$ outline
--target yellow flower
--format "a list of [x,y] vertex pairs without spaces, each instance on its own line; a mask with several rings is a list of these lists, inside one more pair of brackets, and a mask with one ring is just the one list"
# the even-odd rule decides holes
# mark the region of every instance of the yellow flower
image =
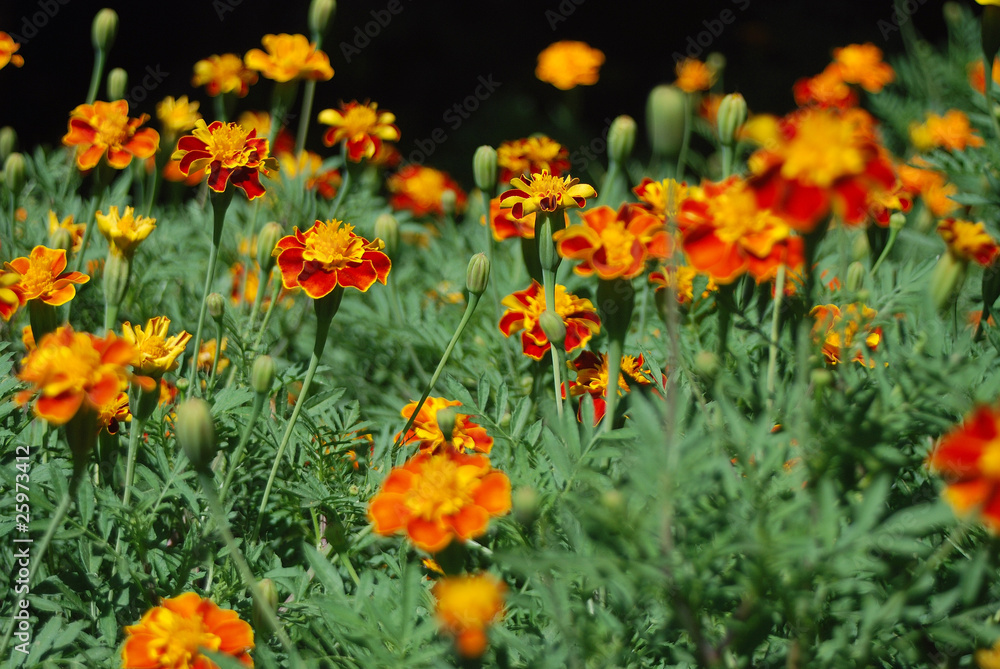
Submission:
[[95,215],[99,230],[109,242],[112,253],[131,259],[140,243],[148,237],[155,227],[155,219],[139,216],[134,216],[134,207],[125,207],[124,214],[119,215],[117,206],[111,206],[107,215],[99,211]]
[[268,34],[261,39],[267,52],[257,49],[252,49],[243,57],[247,67],[261,72],[264,76],[277,82],[286,82],[296,79],[329,80],[334,74],[327,54],[320,50],[303,35],[299,34],[293,35],[283,33],[278,35]]
[[544,170],[525,178],[516,176],[509,182],[513,188],[502,193],[500,197],[500,208],[511,208],[513,216],[519,219],[536,211],[553,212],[569,208],[583,208],[588,197],[595,197],[597,193],[592,186],[579,183],[579,179],[569,177],[556,177]]
[[873,93],[881,91],[884,86],[895,79],[895,73],[891,66],[882,61],[883,54],[881,49],[871,43],[864,44],[852,44],[845,47],[834,49],[833,55],[841,78],[844,82],[860,84],[865,90]]
[[1000,246],[986,230],[984,223],[957,219],[948,217],[938,224],[938,232],[944,240],[949,250],[956,258],[966,261],[974,261],[985,267],[991,265],[1000,254]]
[[951,109],[943,116],[929,112],[924,123],[911,123],[909,127],[910,138],[915,147],[920,151],[928,151],[934,148],[962,151],[969,147],[980,147],[984,145],[984,140],[972,129],[967,115],[959,110]]
[[15,67],[22,67],[24,62],[23,57],[15,53],[20,49],[20,44],[15,41],[8,33],[0,31],[0,69],[3,69],[8,63],[12,63]]
[[184,331],[171,337],[167,336],[170,319],[158,316],[148,320],[144,331],[140,326],[133,326],[128,322],[123,323],[123,339],[139,350],[139,362],[136,370],[140,375],[158,377],[176,367],[176,360],[185,349],[192,335]]
[[539,80],[549,83],[562,90],[568,90],[580,85],[594,85],[599,79],[599,69],[605,60],[605,54],[583,42],[577,41],[560,41],[551,45],[539,53],[535,74]]
[[157,117],[163,125],[165,134],[175,136],[194,128],[198,120],[202,118],[201,114],[197,111],[201,103],[195,101],[190,103],[187,96],[182,96],[176,100],[170,95],[157,104],[156,111]]
[[675,86],[688,93],[709,90],[717,78],[717,72],[705,63],[696,59],[686,58],[675,65],[676,79]]
[[254,84],[259,80],[256,72],[248,68],[241,57],[235,54],[228,53],[220,55],[213,55],[206,59],[198,61],[194,67],[194,75],[192,79],[192,85],[196,87],[205,85],[207,94],[214,97],[220,94],[233,93],[238,97],[244,97],[248,94],[249,86]]
[[436,602],[436,615],[443,629],[454,636],[458,652],[465,657],[474,658],[482,655],[488,644],[485,629],[503,615],[506,585],[496,577],[488,573],[446,577],[438,581],[432,589]]
[[57,216],[54,211],[50,210],[48,215],[49,223],[49,234],[50,240],[59,229],[65,229],[69,234],[72,241],[71,251],[74,253],[79,250],[86,227],[86,223],[74,223],[74,216],[70,215],[61,220]]

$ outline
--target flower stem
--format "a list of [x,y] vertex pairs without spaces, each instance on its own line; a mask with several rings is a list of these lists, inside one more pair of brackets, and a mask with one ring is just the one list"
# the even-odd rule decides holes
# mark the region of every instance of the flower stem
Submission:
[[231,483],[235,470],[240,463],[242,459],[245,448],[254,429],[255,424],[259,418],[268,395],[267,393],[256,393],[250,419],[245,426],[239,442],[234,452],[228,468],[220,494],[220,499],[224,500]]
[[767,402],[769,410],[773,407],[776,384],[776,370],[778,347],[778,341],[781,310],[784,293],[786,266],[782,263],[778,267],[774,288],[775,292],[773,305],[766,384],[767,392]]
[[606,360],[608,369],[607,386],[605,391],[606,409],[601,431],[612,430],[618,398],[618,383],[625,340],[627,336],[633,315],[635,294],[631,279],[617,278],[608,280],[600,280],[596,294],[597,304],[601,317],[602,326],[609,335],[609,348]]
[[692,127],[692,101],[690,93],[684,93],[684,126],[682,136],[682,141],[678,156],[677,168],[674,177],[679,184],[683,180]]
[[268,327],[280,294],[282,286],[282,281],[276,280],[272,290],[270,302],[263,321],[261,325],[252,350],[260,354],[260,347],[262,343],[264,335]]
[[316,80],[311,79],[306,81],[304,91],[300,120],[298,127],[295,148],[294,159],[298,160],[304,149],[305,142],[311,118],[311,113],[317,83]]
[[621,364],[623,352],[623,339],[615,337],[611,337],[607,356],[608,382],[605,390],[606,408],[605,415],[601,427],[601,432],[610,431],[613,427],[619,394],[618,380],[621,373]]
[[[189,392],[193,393],[197,391],[196,383],[197,379],[198,355],[202,340],[202,335],[205,317],[207,310],[207,297],[211,291],[211,287],[213,283],[226,213],[232,200],[233,194],[232,188],[220,193],[212,192],[212,199],[214,218],[213,238],[205,280],[194,342],[189,380]],[[221,346],[221,341],[217,341],[217,348]]]
[[348,153],[345,140],[341,142],[341,153],[343,161],[344,173],[343,180],[330,210],[330,216],[335,218],[346,197],[346,194],[353,185],[355,167],[351,165],[348,159]]
[[220,357],[222,348],[223,336],[223,326],[221,320],[216,321],[216,344],[209,378],[206,391],[210,393],[213,391]]
[[104,69],[106,62],[107,52],[102,48],[95,49],[95,57],[94,64],[86,101],[88,105],[93,104],[96,99],[101,81],[103,77]]

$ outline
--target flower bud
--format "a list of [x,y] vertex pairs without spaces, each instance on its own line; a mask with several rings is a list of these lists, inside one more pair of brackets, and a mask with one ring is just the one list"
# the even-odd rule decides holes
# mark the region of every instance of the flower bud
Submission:
[[891,230],[898,230],[902,229],[905,225],[906,221],[906,216],[901,212],[897,211],[890,215],[889,222],[889,226]]
[[862,263],[855,261],[850,264],[847,271],[846,282],[846,286],[848,290],[855,293],[863,287],[867,275],[867,271]]
[[495,149],[488,145],[482,145],[476,150],[473,160],[473,166],[474,180],[477,187],[491,197],[496,188],[497,172],[497,153]]
[[308,19],[309,28],[314,38],[317,36],[321,37],[326,34],[329,28],[336,11],[336,4],[335,0],[312,0],[309,10]]
[[869,256],[871,248],[868,239],[867,235],[857,235],[851,245],[851,256],[852,260],[860,261]]
[[12,154],[17,148],[17,132],[10,126],[5,126],[0,129],[0,160],[6,160],[8,156]]
[[436,421],[446,441],[451,443],[457,418],[459,414],[455,407],[446,407],[436,412]]
[[563,320],[556,312],[551,309],[546,309],[540,316],[538,321],[548,341],[555,346],[562,348],[566,335],[566,328]]
[[282,227],[276,222],[268,222],[262,228],[257,238],[256,258],[260,268],[267,272],[272,268],[276,261],[276,256],[272,255],[274,250],[283,235]]
[[260,632],[273,632],[269,623],[269,618],[268,613],[275,614],[277,610],[278,600],[278,592],[275,584],[269,577],[258,581],[257,585],[261,596],[260,601],[255,597],[253,601],[252,618],[254,624],[254,628]]
[[631,156],[635,143],[637,127],[633,117],[626,115],[620,115],[613,120],[610,126],[608,137],[608,145],[610,160],[619,164],[624,164]]
[[127,292],[130,281],[131,261],[119,253],[111,251],[107,256],[104,267],[103,286],[106,304],[116,306],[121,304]]
[[833,381],[833,376],[829,370],[821,368],[816,368],[811,371],[810,376],[810,380],[815,388],[822,388],[829,387]]
[[452,189],[445,189],[441,195],[441,205],[443,213],[447,216],[453,216],[456,210],[457,198],[457,193]]
[[383,213],[376,218],[374,226],[374,236],[382,241],[384,245],[383,251],[392,259],[399,247],[399,224],[396,218],[392,215],[388,213]]
[[702,377],[707,380],[712,380],[718,375],[720,368],[720,361],[718,355],[713,352],[703,350],[696,354],[694,361],[694,370]]
[[538,494],[534,489],[528,486],[521,486],[514,490],[512,497],[512,508],[514,516],[522,525],[529,525],[536,518],[539,504]]
[[944,252],[933,269],[929,281],[930,296],[933,303],[939,310],[945,310],[952,304],[963,284],[966,277],[967,261],[956,258],[951,252]]
[[200,398],[191,398],[182,403],[177,409],[175,422],[177,439],[193,467],[198,470],[207,469],[216,454],[216,449],[214,422],[209,405],[206,401]]
[[96,14],[92,24],[92,43],[95,50],[100,50],[106,52],[110,50],[115,40],[118,30],[119,18],[117,13],[112,9],[108,8],[104,8]]
[[746,120],[748,112],[746,101],[740,93],[733,93],[724,96],[719,105],[717,115],[717,127],[720,143],[725,146],[735,145],[737,132]]
[[253,364],[251,372],[251,386],[255,393],[266,394],[270,392],[276,375],[276,366],[273,358],[268,355],[261,355],[256,358]]
[[213,292],[206,297],[206,304],[209,315],[218,322],[221,322],[225,312],[225,300],[221,294],[217,292]]
[[489,280],[490,272],[490,263],[485,254],[480,252],[472,256],[467,268],[466,282],[468,291],[473,295],[480,296],[486,289]]
[[127,88],[128,80],[127,72],[122,68],[115,68],[110,70],[107,76],[106,85],[107,95],[109,100],[117,100],[125,98]]
[[4,182],[8,189],[15,194],[19,194],[24,185],[25,181],[25,161],[22,154],[16,152],[10,154],[6,159],[4,165]]
[[53,249],[61,249],[65,251],[69,254],[71,252],[73,244],[73,237],[69,230],[61,226],[54,229],[49,236],[47,246]]
[[661,157],[675,157],[679,152],[683,138],[684,121],[685,93],[672,85],[659,85],[652,90],[647,101],[646,114],[647,130],[652,149],[654,155]]
[[705,63],[709,70],[720,75],[727,65],[727,60],[723,53],[717,52],[711,52],[706,56]]

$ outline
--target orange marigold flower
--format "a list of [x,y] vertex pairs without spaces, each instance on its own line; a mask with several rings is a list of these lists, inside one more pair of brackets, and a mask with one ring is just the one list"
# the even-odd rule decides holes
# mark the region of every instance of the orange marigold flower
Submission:
[[983,524],[993,533],[1000,531],[1000,413],[996,408],[980,405],[963,422],[941,438],[930,454],[927,461],[931,470],[943,476],[947,481],[943,494],[945,499],[957,513],[962,515],[976,513]]
[[123,391],[106,403],[96,408],[97,418],[97,424],[100,431],[106,431],[109,435],[114,435],[118,434],[121,422],[129,422],[133,419],[130,411],[128,393]]
[[96,222],[99,230],[108,241],[111,252],[119,256],[131,259],[139,246],[155,228],[156,219],[139,216],[135,216],[133,207],[125,207],[123,214],[119,214],[117,206],[111,206],[107,215],[99,211],[95,215]]
[[145,329],[137,325],[133,326],[127,321],[122,324],[123,339],[138,350],[138,362],[135,369],[137,373],[158,378],[168,371],[175,369],[177,365],[176,360],[184,351],[192,335],[184,331],[168,337],[169,319],[161,315],[148,320]]
[[967,115],[959,110],[953,109],[946,112],[943,116],[930,112],[927,115],[924,123],[912,122],[909,127],[910,140],[919,151],[925,152],[935,148],[949,150],[962,151],[969,147],[980,147],[984,145],[984,141],[971,126]]
[[582,261],[573,269],[578,274],[584,276],[595,274],[602,279],[633,278],[644,272],[647,261],[652,258],[665,259],[671,251],[671,244],[662,220],[639,206],[626,204],[616,211],[605,205],[581,213],[583,223],[569,226],[552,234],[558,253],[565,258]]
[[[199,371],[210,374],[215,356],[217,346],[219,346],[218,340],[214,338],[200,343],[197,358],[197,366]],[[228,344],[228,339],[223,337],[219,351],[219,358],[217,366],[217,372],[221,372],[227,368],[229,364],[229,360],[222,354],[226,351]]]
[[717,124],[718,110],[724,96],[719,94],[710,94],[703,95],[698,104],[697,114],[714,128]]
[[387,187],[391,194],[390,205],[396,210],[408,210],[417,217],[429,214],[443,215],[442,196],[445,190],[452,190],[456,195],[455,213],[464,211],[467,201],[467,195],[447,173],[433,168],[417,165],[408,165],[387,178]]
[[[511,210],[501,208],[499,198],[493,198],[490,202],[490,223],[493,236],[496,241],[501,241],[513,237],[528,239],[533,239],[535,232],[535,213],[529,214],[520,219],[514,217]],[[485,216],[480,220],[485,225]]]
[[[679,265],[664,268],[649,274],[649,281],[656,286],[656,290],[659,291],[673,287],[678,304],[688,304],[694,300],[694,279],[699,273],[697,269],[688,265]],[[701,295],[702,298],[706,298],[718,287],[715,281],[709,275],[707,284]]]
[[248,51],[244,58],[247,67],[261,72],[264,76],[277,82],[287,82],[294,79],[329,80],[334,74],[327,54],[320,50],[302,34],[266,34],[261,41],[267,52],[255,48]]
[[0,270],[0,316],[5,321],[9,321],[17,310],[25,304],[26,300],[23,292],[19,289],[18,285],[20,278],[20,274],[14,271],[6,271]]
[[598,81],[600,68],[605,60],[605,54],[581,41],[560,41],[552,44],[539,53],[535,74],[539,80],[549,83],[562,90],[568,90],[580,85],[593,85]]
[[956,257],[965,261],[974,261],[985,267],[990,265],[1000,254],[1000,247],[995,239],[986,231],[984,223],[951,218],[947,218],[939,223],[937,230],[947,245],[948,251]]
[[490,517],[508,513],[511,507],[511,488],[509,479],[503,472],[493,469],[485,455],[444,451],[436,454],[418,453],[400,467],[393,468],[384,482],[380,491],[369,503],[368,516],[377,535],[389,535],[404,531],[417,548],[433,553],[443,550],[455,537],[463,541],[480,536],[486,532]]
[[936,218],[944,217],[956,210],[960,205],[950,197],[958,194],[958,188],[953,184],[947,183],[945,173],[930,168],[926,162],[918,158],[913,160],[913,165],[898,165],[897,169],[904,191],[912,195],[919,195],[927,208]]
[[16,258],[6,264],[7,269],[16,272],[20,277],[14,289],[20,292],[26,300],[38,299],[53,306],[59,306],[73,299],[76,293],[75,284],[82,284],[90,281],[88,276],[76,271],[66,272],[66,251],[62,249],[52,249],[39,245],[32,250],[29,256]]
[[682,202],[686,199],[689,189],[686,183],[678,183],[673,179],[666,179],[659,181],[655,181],[646,176],[639,185],[633,188],[633,191],[640,201],[649,209],[651,213],[664,220],[668,215],[672,218],[676,216]]
[[276,160],[269,156],[268,139],[256,136],[255,130],[247,130],[238,124],[215,121],[207,127],[203,120],[199,120],[192,134],[181,137],[170,159],[179,161],[180,171],[186,175],[208,169],[208,186],[215,192],[224,192],[229,182],[243,190],[249,200],[264,195],[265,191],[258,177],[262,171],[266,176],[269,169],[276,169]]
[[0,31],[0,69],[6,67],[8,63],[12,64],[17,67],[22,67],[24,63],[23,57],[16,54],[21,45],[17,42],[6,32]]
[[538,135],[527,138],[503,142],[497,149],[497,164],[500,169],[499,183],[508,183],[513,177],[526,176],[546,170],[553,176],[559,176],[570,168],[569,151],[559,143],[544,135]]
[[303,151],[296,160],[291,152],[283,152],[276,155],[280,167],[278,174],[281,178],[294,179],[301,174],[305,176],[305,186],[307,190],[314,190],[325,199],[332,199],[336,194],[342,183],[342,178],[338,169],[322,169],[323,160],[318,154],[308,151]]
[[22,406],[37,397],[33,408],[35,415],[55,425],[66,424],[83,405],[96,412],[103,406],[116,399],[131,377],[125,367],[135,362],[138,351],[131,345],[110,332],[104,339],[88,333],[77,333],[67,324],[44,336],[24,359],[18,378],[30,385],[15,396],[15,401]]
[[[597,425],[603,418],[606,412],[606,396],[608,385],[608,367],[606,354],[597,354],[590,351],[584,351],[571,363],[578,376],[575,381],[569,381],[562,389],[564,398],[567,391],[571,397],[579,397],[581,408],[583,396],[589,394],[592,398],[594,406],[594,424]],[[631,390],[626,377],[636,383],[642,385],[650,385],[649,370],[644,368],[644,359],[642,355],[635,357],[625,354],[622,358],[617,391],[619,396]],[[581,413],[578,408],[578,420]]]
[[285,288],[301,287],[310,298],[317,299],[326,296],[338,286],[355,288],[365,293],[377,281],[385,285],[391,266],[390,258],[381,251],[383,243],[377,239],[371,242],[353,232],[353,226],[334,219],[324,222],[317,220],[312,227],[302,233],[295,226],[293,234],[282,238],[274,250]]
[[202,117],[198,110],[200,103],[196,101],[189,101],[187,95],[176,99],[171,96],[166,96],[156,107],[156,113],[167,135],[174,137],[193,128]]
[[126,638],[122,651],[123,669],[217,669],[217,665],[201,653],[204,649],[231,656],[247,667],[253,667],[253,661],[249,653],[255,647],[253,631],[248,623],[240,619],[235,611],[220,608],[212,601],[193,592],[188,592],[173,598],[163,599],[160,606],[153,607],[144,614],[139,623],[125,628]]
[[[546,308],[544,291],[538,281],[532,280],[531,286],[525,290],[515,292],[502,300],[502,305],[507,307],[499,322],[499,330],[507,337],[516,332],[523,330],[521,337],[523,354],[540,361],[552,346],[538,320]],[[555,312],[561,317],[566,329],[564,348],[567,353],[585,346],[590,339],[600,331],[600,320],[591,302],[567,292],[564,286],[557,284],[555,288]]]
[[227,93],[233,93],[238,97],[244,97],[248,94],[249,86],[258,82],[258,73],[247,67],[242,58],[236,54],[228,53],[220,55],[213,55],[206,59],[200,60],[195,64],[192,85],[196,87],[204,85],[209,96],[213,97]]
[[186,186],[192,187],[197,185],[205,179],[206,175],[206,170],[197,171],[193,171],[188,174],[181,173],[179,161],[172,160],[168,160],[163,167],[162,171],[162,175],[165,180],[176,183],[182,183]]
[[853,44],[840,48],[834,49],[833,54],[841,77],[845,82],[857,84],[870,93],[876,93],[880,91],[895,79],[895,73],[891,66],[882,60],[883,54],[881,49],[871,43]]
[[479,657],[485,652],[488,642],[485,629],[503,616],[506,585],[496,577],[488,573],[445,577],[436,582],[432,590],[436,603],[436,615],[443,629],[455,638],[456,648],[461,655],[468,658]]
[[[859,331],[864,330],[864,347],[869,351],[875,351],[881,342],[882,332],[880,327],[871,328],[871,324],[878,312],[862,304],[850,304],[843,310],[832,304],[814,306],[809,313],[815,320],[812,332],[814,340],[822,340],[822,351],[827,364],[834,365],[843,362],[845,353],[850,354],[856,346]],[[850,360],[873,367],[875,362],[866,359],[863,352],[859,350]]]
[[[428,397],[425,401],[402,441],[402,445],[409,445],[415,442],[420,452],[431,454],[447,451],[462,453],[480,453],[488,455],[492,449],[493,441],[484,428],[471,420],[467,414],[456,414],[451,439],[447,440],[438,422],[438,412],[446,408],[461,406],[461,402],[440,397]],[[413,401],[402,408],[401,415],[408,420],[412,416],[417,403]],[[395,438],[400,439],[398,433]]]
[[[970,86],[975,90],[981,94],[985,94],[985,69],[983,59],[979,58],[969,64],[967,69]],[[992,69],[992,81],[1000,85],[1000,57],[995,57]]]
[[112,102],[95,101],[93,105],[87,104],[78,105],[71,113],[67,133],[62,139],[62,144],[76,148],[76,164],[80,170],[94,169],[103,155],[111,167],[122,169],[128,166],[134,157],[144,159],[151,157],[159,149],[159,135],[153,128],[139,128],[149,117],[146,113],[137,118],[129,118],[128,113],[129,104],[125,99]]
[[587,198],[596,197],[597,193],[591,185],[579,183],[579,179],[570,176],[560,177],[550,174],[546,169],[539,173],[534,173],[527,177],[516,177],[510,180],[511,189],[500,194],[500,208],[511,208],[513,216],[519,219],[538,211],[553,212],[570,208],[581,208],[585,206]]
[[377,111],[377,104],[372,102],[358,103],[356,100],[342,105],[340,109],[326,109],[321,111],[318,117],[320,123],[332,126],[323,136],[323,141],[326,146],[332,146],[342,141],[346,142],[346,158],[353,162],[359,162],[364,158],[370,159],[380,150],[382,141],[398,141],[401,135],[398,127],[394,125],[395,117],[390,111]]
[[676,80],[674,86],[688,93],[708,90],[715,83],[718,73],[704,62],[691,58],[687,58],[675,64]]
[[54,236],[59,229],[64,229],[68,232],[72,242],[71,251],[75,253],[80,249],[87,224],[85,223],[74,223],[74,215],[69,215],[60,220],[54,211],[50,210],[48,214],[49,228],[49,235],[50,239]]
[[793,85],[793,93],[796,104],[801,106],[814,105],[821,107],[852,107],[857,105],[857,94],[843,79],[842,69],[838,64],[834,63],[825,68],[821,73],[813,77],[800,79]]

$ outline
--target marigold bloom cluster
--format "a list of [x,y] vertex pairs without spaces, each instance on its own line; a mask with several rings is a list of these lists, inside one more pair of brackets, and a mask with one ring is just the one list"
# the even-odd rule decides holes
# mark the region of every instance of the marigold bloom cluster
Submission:
[[145,376],[159,378],[166,372],[173,370],[177,364],[176,360],[184,351],[192,335],[184,331],[168,337],[169,319],[161,315],[148,320],[144,330],[140,325],[133,326],[127,321],[122,325],[123,339],[138,350],[138,361],[135,368],[137,372]]
[[120,100],[113,102],[96,101],[92,104],[80,104],[71,112],[67,134],[61,139],[64,145],[76,148],[76,164],[80,170],[94,169],[103,155],[112,168],[122,169],[128,166],[134,158],[145,159],[151,157],[159,147],[159,134],[152,128],[139,128],[149,117],[145,113],[138,118],[128,118],[128,101]]
[[513,217],[520,219],[529,214],[540,211],[549,213],[570,208],[581,208],[585,206],[587,198],[595,197],[597,193],[592,186],[580,183],[579,180],[570,176],[560,177],[550,174],[546,169],[539,173],[534,173],[527,177],[515,177],[510,182],[511,188],[500,195],[500,208],[511,208]]
[[277,82],[286,82],[296,79],[329,80],[334,74],[327,54],[320,50],[302,34],[266,34],[261,40],[266,52],[255,48],[245,53],[244,62],[248,68],[259,71],[264,76]]
[[436,603],[435,613],[443,629],[454,637],[458,652],[466,658],[476,658],[483,654],[488,644],[486,628],[503,616],[506,585],[489,572],[440,578],[435,584],[432,590]]
[[[665,289],[672,288],[675,294],[676,299],[679,304],[690,304],[694,298],[694,279],[699,273],[697,269],[688,265],[678,265],[651,272],[648,277],[650,282],[655,285],[658,292]],[[712,291],[716,290],[718,286],[710,275],[706,286],[701,295],[702,299],[708,297]]]
[[985,267],[993,263],[1000,254],[1000,247],[995,239],[987,232],[983,223],[951,218],[947,218],[939,223],[937,230],[948,247],[948,251],[958,258],[965,261],[973,261]]
[[603,52],[579,41],[560,41],[552,44],[539,53],[535,73],[537,78],[562,90],[568,90],[580,85],[593,85],[598,81],[600,68],[606,59]]
[[[815,320],[812,331],[813,339],[822,343],[822,351],[827,364],[834,365],[842,363],[858,346],[859,332],[863,338],[863,346],[870,352],[876,351],[881,341],[882,332],[880,327],[871,327],[871,323],[877,314],[875,310],[860,304],[850,304],[843,310],[832,304],[814,306],[809,313]],[[866,358],[863,351],[859,350],[849,359],[855,362],[860,362],[870,367],[874,366],[874,362]]]
[[676,217],[681,204],[687,197],[689,189],[686,183],[679,183],[673,179],[666,179],[659,181],[655,181],[646,176],[633,190],[636,196],[652,214],[664,219],[668,216],[672,218]]
[[[507,308],[499,321],[499,328],[506,338],[521,330],[522,351],[525,355],[539,361],[552,346],[538,321],[546,309],[545,296],[541,285],[533,279],[529,288],[504,297],[501,304]],[[600,331],[600,320],[591,302],[567,292],[565,286],[557,284],[555,288],[555,312],[562,320],[566,328],[564,348],[567,353],[584,347],[590,339]]]
[[718,73],[703,61],[691,58],[687,58],[678,62],[675,67],[676,79],[674,86],[688,93],[709,90],[716,81]]
[[8,64],[12,64],[17,67],[22,67],[24,63],[23,57],[15,53],[20,49],[21,45],[17,42],[6,32],[0,31],[0,69],[4,69]]
[[155,219],[135,215],[133,206],[125,207],[123,214],[119,214],[118,206],[111,206],[107,214],[98,211],[95,216],[98,228],[104,237],[108,240],[111,252],[127,259],[132,259],[138,247],[149,235],[155,228]]
[[904,191],[913,196],[919,195],[924,204],[931,213],[938,218],[946,216],[958,209],[959,204],[950,197],[958,194],[958,188],[953,184],[947,182],[947,178],[944,173],[931,168],[925,161],[919,158],[914,158],[911,165],[902,164],[897,166],[897,171]]
[[924,152],[937,148],[956,151],[963,151],[967,148],[975,148],[984,146],[984,139],[975,132],[971,127],[968,116],[960,110],[953,109],[946,112],[943,116],[932,112],[928,113],[923,123],[914,122],[909,125],[909,132],[911,141],[918,150]]
[[268,174],[268,169],[276,169],[276,160],[269,156],[268,139],[257,137],[255,130],[248,130],[237,123],[224,123],[216,121],[209,125],[199,119],[192,134],[181,137],[171,159],[179,162],[180,171],[185,175],[208,170],[208,186],[215,192],[224,192],[229,182],[243,190],[249,200],[264,195],[265,190],[260,181],[260,173]]
[[56,213],[50,209],[48,215],[49,229],[49,238],[51,239],[56,235],[59,230],[65,230],[68,234],[71,241],[71,247],[69,250],[74,253],[80,249],[87,224],[85,223],[74,223],[74,215],[69,215],[60,220]]
[[[428,397],[420,409],[411,427],[406,433],[401,443],[405,445],[416,445],[420,453],[434,454],[445,451],[452,451],[460,453],[480,453],[488,456],[492,448],[493,441],[484,428],[473,422],[467,414],[456,414],[451,438],[446,438],[438,422],[438,412],[449,407],[458,407],[462,405],[458,400],[448,400],[442,397]],[[418,402],[407,403],[401,411],[402,418],[410,419]],[[400,435],[396,434],[397,441]]]
[[597,275],[600,279],[633,278],[644,272],[649,260],[666,258],[671,250],[670,240],[661,219],[638,206],[625,204],[617,212],[605,205],[581,213],[582,224],[574,224],[554,233],[557,251],[562,257],[581,261],[573,270],[583,276]]
[[191,84],[196,87],[204,85],[209,96],[215,97],[221,94],[231,93],[241,98],[246,96],[249,91],[249,87],[259,81],[257,72],[247,67],[242,58],[236,54],[228,53],[220,55],[213,55],[196,63]]
[[509,183],[512,178],[547,171],[554,176],[559,176],[570,168],[569,151],[559,143],[544,135],[538,135],[527,138],[503,142],[497,149],[497,164],[500,169],[499,183]]
[[443,215],[442,196],[446,190],[451,190],[456,194],[455,213],[464,211],[467,201],[467,196],[457,183],[446,172],[420,165],[407,165],[388,178],[386,185],[391,194],[390,205],[397,210],[408,210],[416,217],[432,214]]
[[[576,380],[567,382],[562,389],[563,397],[568,393],[570,397],[579,398],[579,407],[582,408],[583,397],[590,394],[594,407],[594,424],[597,425],[606,414],[606,398],[609,384],[608,373],[608,363],[606,354],[583,351],[571,364],[576,371]],[[650,385],[649,370],[644,368],[645,363],[642,354],[636,357],[624,354],[621,363],[616,392],[620,395],[631,390],[627,378],[640,385]],[[582,418],[578,408],[578,419]]]
[[376,103],[353,101],[342,105],[340,109],[326,109],[321,111],[318,117],[319,122],[332,127],[323,135],[323,141],[326,146],[332,146],[342,141],[346,144],[346,156],[349,161],[356,162],[372,158],[381,148],[383,141],[398,141],[401,135],[398,127],[394,125],[395,117],[391,112],[383,111],[379,113]]

